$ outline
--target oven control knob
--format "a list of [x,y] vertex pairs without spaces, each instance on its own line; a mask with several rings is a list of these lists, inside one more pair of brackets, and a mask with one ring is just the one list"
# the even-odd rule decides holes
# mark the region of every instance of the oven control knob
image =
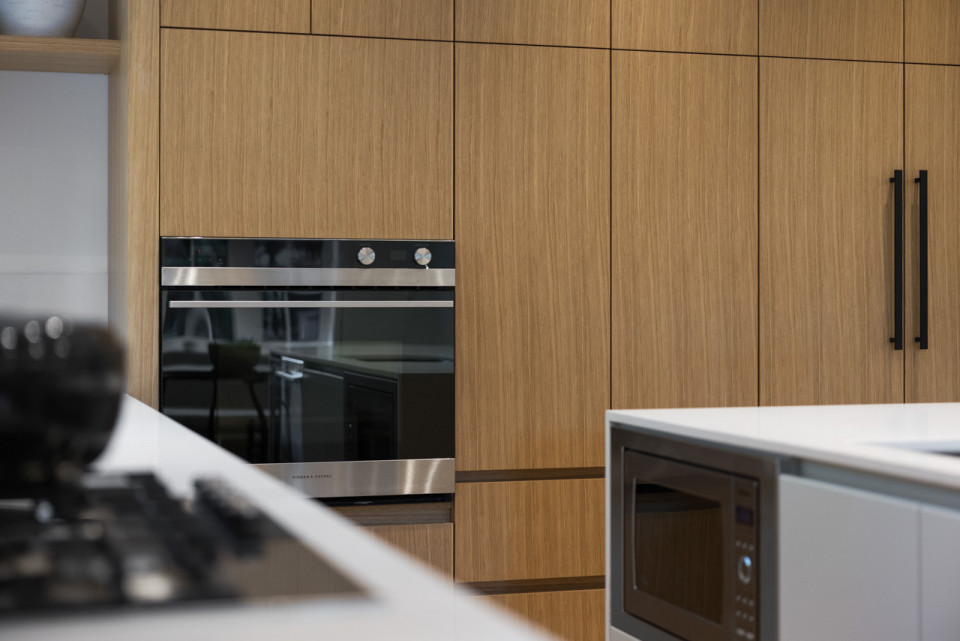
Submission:
[[744,555],[739,558],[737,569],[738,579],[745,584],[750,584],[752,577],[752,561],[751,557],[747,555]]
[[428,248],[423,247],[416,250],[414,254],[414,259],[416,263],[422,266],[426,266],[431,262],[432,258],[432,254]]
[[360,263],[364,265],[370,265],[374,262],[376,258],[376,254],[374,250],[370,247],[362,247],[357,254],[357,258]]

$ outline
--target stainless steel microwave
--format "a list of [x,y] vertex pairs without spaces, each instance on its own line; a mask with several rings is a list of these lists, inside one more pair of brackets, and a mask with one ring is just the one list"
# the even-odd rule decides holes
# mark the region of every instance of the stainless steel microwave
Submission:
[[688,441],[676,440],[635,428],[613,424],[610,437],[609,547],[610,625],[615,630],[642,641],[773,641],[777,636],[777,483],[780,460]]

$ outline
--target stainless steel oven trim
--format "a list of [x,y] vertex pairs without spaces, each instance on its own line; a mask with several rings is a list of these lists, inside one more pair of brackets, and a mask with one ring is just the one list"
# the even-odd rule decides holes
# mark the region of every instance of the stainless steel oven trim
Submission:
[[417,459],[288,463],[256,464],[257,468],[315,498],[432,494],[453,494],[455,490],[455,464],[453,458],[436,459]]
[[449,269],[299,268],[204,267],[161,267],[161,287],[201,287],[205,286],[244,287],[396,287],[455,287],[455,269]]
[[168,303],[171,308],[229,308],[252,309],[260,308],[267,309],[313,309],[330,308],[334,309],[353,308],[453,308],[453,301],[393,301],[385,300],[339,301],[274,301],[252,300],[173,300]]

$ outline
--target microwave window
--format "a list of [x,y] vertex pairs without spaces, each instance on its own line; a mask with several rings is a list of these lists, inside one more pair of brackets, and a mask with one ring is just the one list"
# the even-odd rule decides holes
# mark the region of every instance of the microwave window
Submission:
[[714,622],[720,623],[722,611],[722,526],[721,507],[719,503],[657,484],[637,483],[635,488],[634,523],[634,580],[636,589]]

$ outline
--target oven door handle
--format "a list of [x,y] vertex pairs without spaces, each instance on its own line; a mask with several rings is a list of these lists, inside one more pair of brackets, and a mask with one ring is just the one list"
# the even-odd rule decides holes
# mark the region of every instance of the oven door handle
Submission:
[[454,301],[374,301],[370,300],[354,301],[269,301],[247,300],[240,301],[220,300],[211,301],[189,300],[171,300],[169,308],[197,308],[201,309],[222,308],[230,309],[234,308],[249,309],[322,309],[329,308],[336,309],[359,308],[454,308]]

